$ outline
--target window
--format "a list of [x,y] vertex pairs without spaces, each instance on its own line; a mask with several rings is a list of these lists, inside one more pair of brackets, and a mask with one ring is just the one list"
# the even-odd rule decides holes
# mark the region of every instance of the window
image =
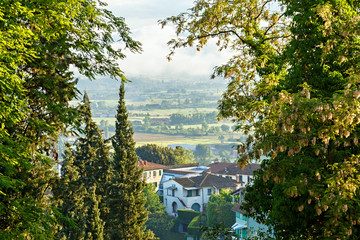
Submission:
[[157,182],[155,182],[153,183],[156,188],[157,186]]
[[153,176],[156,177],[156,171],[153,171]]
[[207,190],[207,194],[210,195],[212,194],[212,189],[210,188],[208,189]]
[[159,172],[159,176],[163,175],[162,174],[160,169]]
[[196,189],[195,191],[195,195],[198,196],[200,196],[199,191],[199,189]]
[[172,196],[175,196],[175,190],[172,190]]
[[191,190],[187,190],[187,197],[192,197],[192,191]]
[[249,175],[247,178],[248,178],[248,182],[250,182],[251,179]]
[[194,203],[191,208],[192,210],[196,211],[200,211],[200,205],[198,203]]
[[239,181],[243,181],[242,175],[239,176]]

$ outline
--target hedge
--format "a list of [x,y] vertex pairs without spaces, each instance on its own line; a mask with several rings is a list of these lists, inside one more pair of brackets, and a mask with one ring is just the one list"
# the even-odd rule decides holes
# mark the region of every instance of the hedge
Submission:
[[178,212],[178,216],[181,222],[187,224],[188,224],[195,218],[193,217],[200,216],[200,212],[191,210],[179,209]]

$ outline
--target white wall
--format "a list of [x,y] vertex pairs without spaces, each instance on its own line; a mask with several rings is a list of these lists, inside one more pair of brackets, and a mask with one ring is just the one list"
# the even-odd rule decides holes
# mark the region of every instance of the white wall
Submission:
[[[196,194],[195,188],[188,189],[184,189],[182,185],[173,180],[168,180],[163,183],[164,191],[164,205],[168,214],[174,216],[175,216],[172,205],[174,201],[177,205],[178,209],[186,209],[190,210],[194,203],[198,203],[200,206],[200,211],[203,211],[207,204],[211,195],[208,195],[208,189],[211,189],[211,194],[217,193],[214,188],[210,187],[200,188],[199,191],[199,196],[194,195]],[[170,189],[168,192],[168,188],[172,186],[173,184],[177,188],[174,192],[175,196],[171,196],[172,193]],[[187,198],[188,190],[192,190],[192,196]],[[185,206],[181,203],[179,199],[181,199],[185,205]]]

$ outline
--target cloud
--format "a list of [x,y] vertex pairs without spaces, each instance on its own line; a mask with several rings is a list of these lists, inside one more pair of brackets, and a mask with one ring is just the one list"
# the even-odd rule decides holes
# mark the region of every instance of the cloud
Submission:
[[149,25],[135,30],[133,33],[134,38],[143,44],[143,54],[136,54],[128,53],[126,59],[120,62],[121,67],[127,75],[134,76],[138,75],[159,76],[170,76],[175,75],[179,76],[183,75],[206,76],[210,76],[215,66],[225,63],[230,57],[230,52],[218,52],[213,41],[210,44],[199,52],[197,52],[195,48],[178,49],[170,62],[168,62],[167,57],[170,51],[167,42],[175,37],[175,30],[172,26],[167,26],[163,29],[157,25]]
[[193,0],[134,0],[107,0],[109,9],[118,15],[124,17],[132,32],[132,37],[143,44],[143,54],[126,53],[127,58],[119,62],[121,68],[127,76],[139,76],[162,77],[160,78],[177,76],[180,77],[185,75],[196,76],[210,76],[215,66],[225,63],[230,57],[231,53],[227,52],[218,52],[215,43],[210,41],[207,47],[198,52],[194,48],[178,49],[170,62],[167,61],[167,56],[170,51],[167,42],[175,37],[175,29],[171,25],[167,26],[163,29],[158,25],[157,21],[184,11],[193,5]]

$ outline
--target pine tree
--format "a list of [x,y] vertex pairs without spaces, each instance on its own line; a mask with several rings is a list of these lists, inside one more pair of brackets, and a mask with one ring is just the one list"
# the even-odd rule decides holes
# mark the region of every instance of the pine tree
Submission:
[[116,129],[114,137],[112,139],[112,144],[115,152],[113,162],[113,170],[112,183],[109,192],[108,201],[110,210],[108,224],[112,228],[107,230],[109,230],[111,239],[133,240],[136,239],[154,239],[152,231],[145,231],[145,223],[147,219],[147,212],[144,207],[145,199],[142,192],[145,184],[141,179],[142,170],[139,170],[137,162],[138,158],[135,152],[135,143],[133,139],[133,130],[129,120],[127,111],[125,105],[124,96],[125,92],[123,81],[120,88],[118,108],[116,118]]
[[103,197],[106,193],[111,177],[111,165],[109,154],[109,148],[102,138],[102,133],[94,122],[92,121],[90,103],[88,96],[85,91],[83,103],[80,107],[80,111],[83,116],[84,125],[84,136],[79,138],[75,143],[75,148],[72,152],[68,144],[62,170],[62,176],[56,194],[59,198],[63,200],[62,207],[62,212],[65,216],[75,219],[76,227],[70,224],[65,224],[62,233],[69,239],[103,239],[103,220],[109,212]]

